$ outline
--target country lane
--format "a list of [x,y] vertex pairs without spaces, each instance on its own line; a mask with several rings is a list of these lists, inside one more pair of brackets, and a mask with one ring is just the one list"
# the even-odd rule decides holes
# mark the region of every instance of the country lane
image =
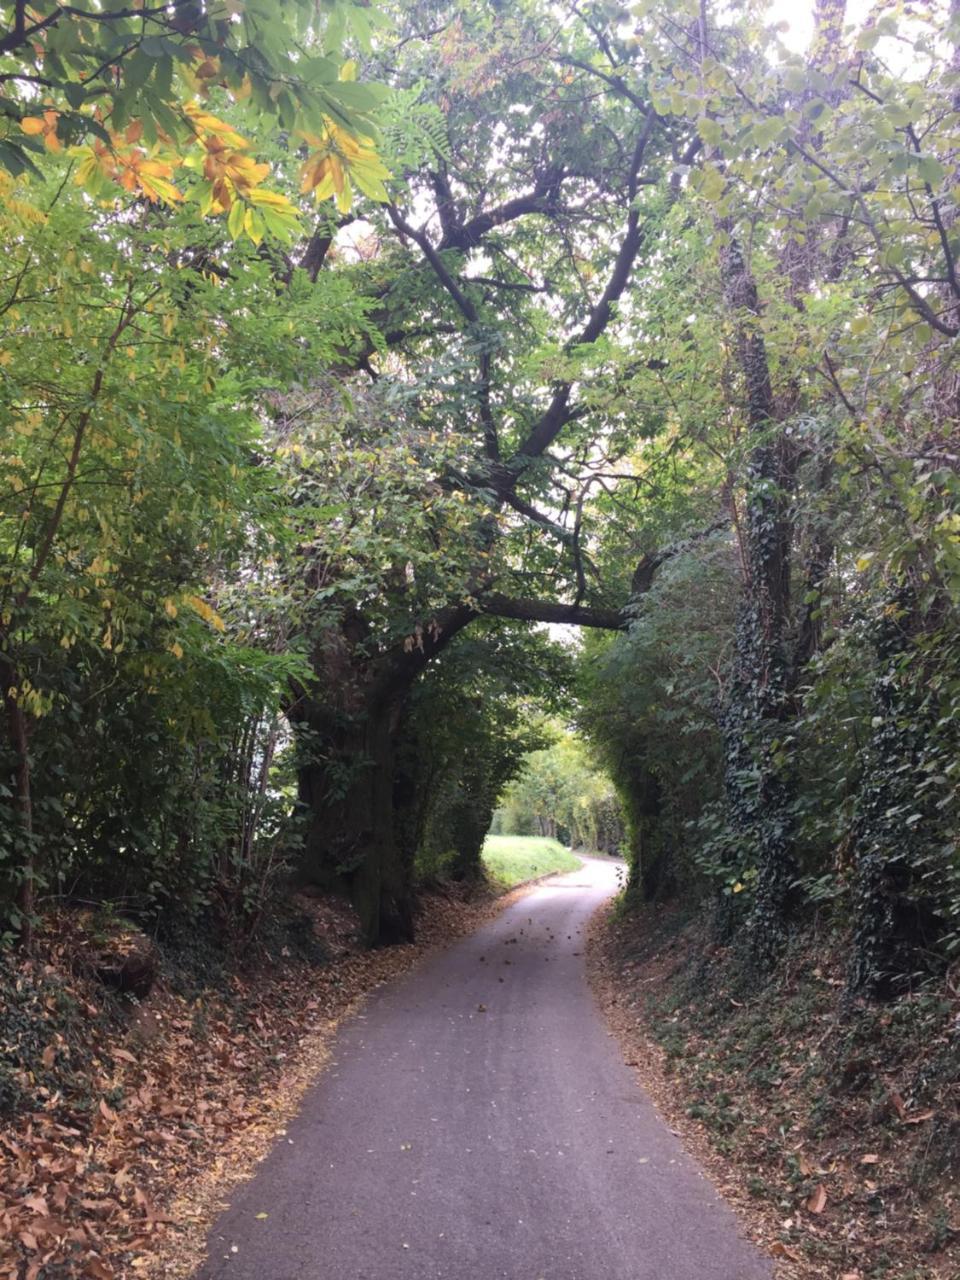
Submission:
[[208,1260],[194,1280],[714,1280],[771,1280],[772,1265],[740,1236],[735,1218],[640,1090],[593,1001],[585,976],[584,947],[587,923],[599,904],[617,890],[617,862],[586,858],[581,870],[542,882],[473,936],[430,958],[405,977],[380,989],[337,1035],[332,1063],[309,1093],[295,1122],[210,1232]]

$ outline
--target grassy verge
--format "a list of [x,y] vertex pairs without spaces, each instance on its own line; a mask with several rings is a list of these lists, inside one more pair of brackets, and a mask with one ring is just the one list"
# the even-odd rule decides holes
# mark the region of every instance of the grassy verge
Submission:
[[514,836],[488,836],[483,849],[483,862],[489,876],[497,885],[510,888],[525,881],[556,872],[576,871],[581,865],[579,859],[557,841],[549,838]]

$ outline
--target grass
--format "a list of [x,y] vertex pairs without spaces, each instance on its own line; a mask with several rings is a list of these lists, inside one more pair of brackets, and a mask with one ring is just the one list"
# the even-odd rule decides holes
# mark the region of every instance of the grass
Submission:
[[565,872],[577,870],[581,865],[579,859],[557,841],[550,838],[515,836],[488,836],[485,842],[482,857],[485,868],[492,881],[506,888],[510,888],[523,882],[554,872]]

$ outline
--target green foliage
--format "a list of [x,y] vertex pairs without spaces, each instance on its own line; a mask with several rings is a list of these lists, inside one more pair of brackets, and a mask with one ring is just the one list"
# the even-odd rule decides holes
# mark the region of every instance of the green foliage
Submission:
[[98,199],[132,191],[155,203],[173,204],[185,198],[174,182],[181,170],[201,171],[189,194],[203,212],[228,213],[228,229],[234,239],[245,232],[257,243],[267,231],[286,240],[297,228],[295,212],[286,199],[259,186],[269,167],[256,164],[246,152],[247,142],[206,109],[211,96],[243,104],[252,122],[276,124],[314,148],[304,169],[304,188],[349,203],[351,183],[373,198],[385,199],[381,177],[388,176],[363,138],[377,131],[372,115],[387,93],[382,86],[355,83],[355,63],[340,64],[345,39],[369,53],[372,29],[382,21],[381,12],[343,0],[317,7],[306,0],[236,0],[226,10],[187,3],[140,8],[117,4],[90,11],[45,0],[28,8],[19,1],[0,6],[4,35],[0,41],[0,164],[11,176],[44,176],[47,155],[71,148],[81,159],[76,178]]
[[568,733],[548,724],[547,731],[554,739],[551,745],[529,754],[524,758],[522,773],[503,790],[497,828],[505,835],[548,837],[587,851],[618,852],[624,834],[620,807],[609,777],[597,769],[583,743]]
[[398,755],[398,817],[404,850],[420,880],[446,876],[458,879],[476,878],[481,872],[481,852],[499,796],[536,749],[547,740],[538,706],[555,704],[570,676],[567,652],[537,633],[528,633],[505,624],[488,624],[456,639],[413,693],[402,727],[403,745]]
[[719,800],[723,750],[719,716],[730,631],[734,624],[737,571],[728,537],[719,535],[689,553],[673,559],[660,570],[650,590],[636,599],[629,631],[614,641],[591,642],[586,646],[579,684],[579,720],[617,785],[627,817],[631,866],[630,893],[647,898],[702,892],[703,875],[717,855],[693,827]]

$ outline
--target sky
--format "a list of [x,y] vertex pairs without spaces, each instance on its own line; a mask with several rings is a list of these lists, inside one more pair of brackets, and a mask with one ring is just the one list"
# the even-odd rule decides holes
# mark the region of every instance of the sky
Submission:
[[[814,0],[772,0],[770,8],[771,20],[775,22],[783,21],[789,24],[789,30],[783,33],[782,40],[795,52],[803,52],[808,47],[812,33],[813,23]],[[859,25],[871,6],[870,0],[847,0],[846,11],[847,24]]]
[[770,11],[771,20],[775,22],[783,21],[789,24],[789,29],[781,35],[784,43],[795,52],[801,52],[808,46],[812,31],[813,0],[773,0]]

